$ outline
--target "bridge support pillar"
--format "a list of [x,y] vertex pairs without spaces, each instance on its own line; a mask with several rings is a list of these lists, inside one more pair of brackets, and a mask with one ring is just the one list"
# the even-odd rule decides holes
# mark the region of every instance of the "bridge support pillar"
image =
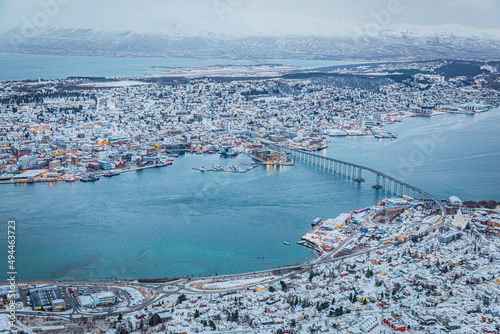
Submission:
[[363,182],[366,180],[362,178],[362,169],[358,167],[358,174],[356,179],[354,179],[354,181],[359,182]]
[[380,176],[378,173],[376,176],[376,185],[372,186],[372,188],[377,189],[383,189],[383,187],[380,183]]

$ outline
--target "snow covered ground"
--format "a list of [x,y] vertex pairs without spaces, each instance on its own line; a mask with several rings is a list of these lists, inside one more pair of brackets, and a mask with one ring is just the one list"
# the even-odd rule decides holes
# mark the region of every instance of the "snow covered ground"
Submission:
[[[256,278],[244,279],[239,280],[235,280],[220,282],[209,282],[211,283],[195,282],[200,283],[203,290],[216,290],[220,289],[222,290],[226,289],[230,289],[247,286],[247,285],[258,284],[272,279],[272,277],[260,277]],[[189,288],[197,288],[193,284]]]
[[9,319],[8,319],[6,314],[0,314],[0,333],[10,333],[10,328]]
[[145,85],[148,83],[138,81],[122,80],[123,81],[103,82],[97,83],[81,84],[77,86],[88,87],[125,87],[130,86]]

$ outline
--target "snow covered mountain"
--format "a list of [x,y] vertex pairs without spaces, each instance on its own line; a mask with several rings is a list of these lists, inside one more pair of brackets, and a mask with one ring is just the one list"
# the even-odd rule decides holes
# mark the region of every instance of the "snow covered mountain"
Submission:
[[355,22],[337,20],[333,21],[319,20],[301,17],[291,17],[286,25],[282,20],[275,21],[259,16],[252,20],[250,25],[246,20],[238,24],[221,20],[206,22],[202,20],[195,25],[190,25],[181,20],[158,23],[146,28],[141,32],[46,27],[41,30],[24,26],[16,27],[0,37],[0,51],[11,52],[86,55],[127,56],[213,57],[261,59],[286,58],[347,59],[383,60],[446,58],[473,59],[500,58],[500,30],[471,28],[459,25],[428,26],[360,24]]

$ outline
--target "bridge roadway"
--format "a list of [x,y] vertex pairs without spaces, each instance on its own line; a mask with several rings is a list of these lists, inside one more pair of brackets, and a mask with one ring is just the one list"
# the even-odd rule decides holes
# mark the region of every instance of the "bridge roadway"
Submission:
[[311,163],[327,170],[353,178],[355,182],[362,182],[366,181],[362,177],[362,171],[373,173],[376,178],[376,184],[372,187],[375,189],[383,189],[398,196],[407,195],[414,195],[411,197],[421,200],[425,200],[437,207],[441,214],[441,217],[436,225],[440,225],[446,214],[446,209],[440,200],[428,193],[418,188],[372,168],[328,157],[321,156],[316,154],[278,144],[265,144],[270,148],[290,154],[296,159]]

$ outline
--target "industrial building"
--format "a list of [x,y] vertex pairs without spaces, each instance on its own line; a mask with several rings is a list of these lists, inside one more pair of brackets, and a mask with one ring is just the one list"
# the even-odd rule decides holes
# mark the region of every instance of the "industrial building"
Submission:
[[78,301],[81,306],[88,308],[92,308],[98,306],[104,306],[112,304],[116,303],[115,302],[115,296],[113,292],[109,291],[105,291],[94,294],[88,294],[82,295],[78,297]]
[[47,311],[51,310],[56,311],[64,311],[66,308],[66,304],[58,287],[54,286],[46,286],[42,287],[37,287],[28,289],[29,297],[31,299],[32,305],[34,310],[42,310]]
[[114,304],[115,302],[115,296],[113,292],[109,291],[106,291],[102,292],[95,294],[95,298],[97,302],[97,304],[102,305]]

